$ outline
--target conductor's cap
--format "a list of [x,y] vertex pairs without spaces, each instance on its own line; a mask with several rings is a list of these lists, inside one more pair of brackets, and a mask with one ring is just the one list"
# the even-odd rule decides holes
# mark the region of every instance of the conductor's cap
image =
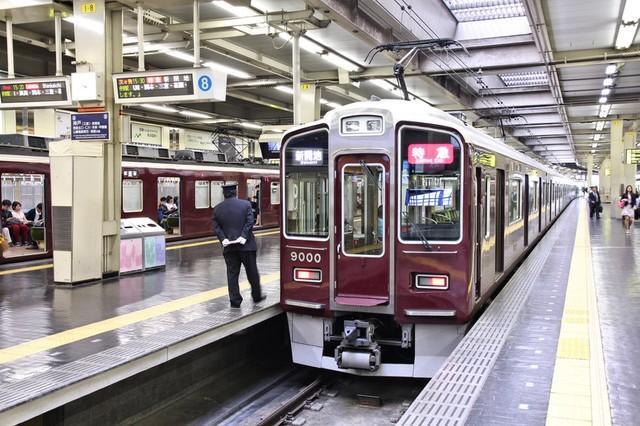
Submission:
[[225,191],[229,191],[236,190],[238,185],[237,183],[228,183],[230,184],[226,184],[222,185],[222,190]]

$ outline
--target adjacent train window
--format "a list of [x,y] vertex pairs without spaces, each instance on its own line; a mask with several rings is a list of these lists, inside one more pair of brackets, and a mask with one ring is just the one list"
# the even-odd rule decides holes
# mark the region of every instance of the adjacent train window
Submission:
[[521,207],[522,203],[522,180],[518,178],[511,178],[509,182],[509,223],[516,222],[522,218],[522,211]]
[[209,206],[214,207],[218,204],[224,200],[223,192],[222,187],[224,185],[224,181],[210,181],[210,198],[211,204]]
[[199,209],[210,208],[210,185],[209,181],[195,181],[195,208]]
[[535,213],[538,209],[538,181],[529,180],[529,188],[528,199],[529,213]]
[[285,235],[297,237],[318,238],[328,238],[328,213],[329,209],[328,196],[328,134],[326,130],[319,130],[295,136],[285,143],[284,156],[285,160],[284,179],[284,219]]
[[123,212],[126,213],[141,212],[143,209],[143,182],[139,179],[122,179],[122,200]]
[[369,164],[367,171],[361,164],[346,164],[342,172],[342,182],[343,197],[342,204],[342,221],[343,225],[342,244],[344,255],[365,256],[378,256],[384,253],[384,177],[385,173],[383,165],[377,164]]
[[271,182],[270,187],[270,204],[273,205],[279,205],[280,203],[280,183],[278,182]]
[[39,203],[43,202],[44,198],[44,175],[40,174],[18,174],[4,173],[1,178],[1,185],[2,199],[7,199],[11,201],[20,201],[22,208],[25,212],[35,207]]
[[400,240],[406,242],[419,242],[424,239],[431,241],[458,241],[461,237],[461,171],[462,159],[460,142],[453,134],[437,131],[406,126],[401,129],[400,139],[399,168],[401,189],[399,193],[399,232]]
[[491,231],[491,178],[487,176],[485,179],[485,184],[484,203],[485,209],[484,238],[489,239]]

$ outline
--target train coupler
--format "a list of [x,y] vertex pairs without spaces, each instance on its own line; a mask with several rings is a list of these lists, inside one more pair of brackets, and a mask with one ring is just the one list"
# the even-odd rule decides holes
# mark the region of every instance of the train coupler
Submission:
[[335,350],[335,358],[338,368],[348,369],[348,368],[369,370],[374,371],[379,368],[381,361],[381,352],[380,345],[373,340],[375,330],[375,326],[367,321],[353,320],[345,320],[344,325],[343,338],[340,344]]

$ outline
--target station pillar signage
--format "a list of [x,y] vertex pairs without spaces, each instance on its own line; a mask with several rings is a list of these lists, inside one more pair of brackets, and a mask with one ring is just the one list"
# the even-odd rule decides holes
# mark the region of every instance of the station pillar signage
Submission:
[[109,112],[92,112],[90,113],[75,113],[71,114],[71,140],[76,141],[99,140],[109,140],[110,133],[109,130]]

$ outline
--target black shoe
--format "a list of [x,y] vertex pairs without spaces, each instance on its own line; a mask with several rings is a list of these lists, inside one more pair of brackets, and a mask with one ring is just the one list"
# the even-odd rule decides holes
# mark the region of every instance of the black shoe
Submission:
[[259,303],[265,300],[266,300],[267,296],[265,295],[262,296],[258,299],[254,299],[254,303]]
[[232,303],[230,304],[231,308],[239,309],[240,308],[240,304],[236,304]]

